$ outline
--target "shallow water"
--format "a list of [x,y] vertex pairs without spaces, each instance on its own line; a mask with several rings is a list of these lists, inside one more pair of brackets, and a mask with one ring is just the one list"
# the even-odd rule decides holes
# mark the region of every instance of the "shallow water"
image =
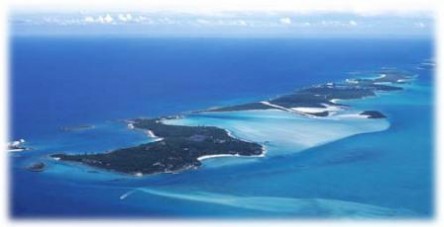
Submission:
[[229,130],[236,137],[265,144],[267,151],[267,156],[284,155],[293,152],[297,152],[311,147],[318,146],[333,141],[357,134],[386,130],[389,126],[389,122],[384,119],[368,119],[356,117],[340,117],[349,114],[347,111],[338,115],[324,118],[307,117],[293,113],[277,110],[252,110],[250,111],[244,111],[198,114],[179,119],[165,121],[165,123],[170,124],[197,126],[202,125],[219,127]]

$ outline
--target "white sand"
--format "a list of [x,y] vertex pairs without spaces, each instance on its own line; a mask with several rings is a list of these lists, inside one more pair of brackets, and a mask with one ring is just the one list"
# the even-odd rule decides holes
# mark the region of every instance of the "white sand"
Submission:
[[298,112],[305,113],[311,114],[309,113],[319,113],[323,112],[327,110],[326,108],[314,107],[295,107],[290,109],[294,110]]
[[163,140],[163,138],[157,136],[150,130],[146,130],[146,132],[147,136],[155,140],[152,142],[155,142]]
[[321,104],[325,107],[298,107],[288,108],[274,104],[271,103],[267,101],[262,101],[261,103],[265,105],[270,106],[283,111],[297,113],[306,115],[305,114],[321,113],[325,111],[333,112],[337,112],[343,110],[341,107],[332,105],[325,104]]
[[275,104],[273,104],[267,101],[261,101],[260,103],[264,104],[265,105],[279,109],[284,111],[291,112],[292,110],[288,108],[283,107]]
[[241,155],[237,154],[232,155],[230,154],[217,154],[215,155],[209,155],[198,157],[197,159],[200,161],[207,159],[213,158],[226,157],[238,157]]
[[201,156],[197,158],[200,162],[201,161],[208,159],[215,158],[228,157],[232,157],[249,158],[260,158],[265,157],[266,151],[265,147],[264,149],[263,147],[263,152],[259,155],[248,155],[250,156],[235,154],[223,154],[209,155]]
[[388,75],[384,74],[380,74],[380,76],[378,77],[375,78],[377,79],[381,79],[386,77]]
[[157,137],[151,130],[147,130],[146,132],[149,137],[153,138],[157,138]]
[[356,84],[360,83],[354,79],[346,79],[346,81],[345,79],[346,83]]
[[26,150],[24,149],[9,149],[6,151],[11,152],[21,152]]
[[7,147],[12,149],[7,149],[8,152],[19,152],[24,151],[27,149],[25,148],[18,148],[21,146],[26,142],[24,139],[20,139],[15,141],[9,142],[7,143]]
[[351,113],[349,114],[345,114],[337,115],[336,118],[339,119],[354,119],[352,118],[357,119],[368,119],[368,116],[366,115],[362,115],[359,113]]
[[292,110],[305,114],[321,113],[326,111],[333,112],[337,112],[343,110],[342,108],[337,106],[325,104],[321,104],[325,107],[297,107],[291,108]]
[[239,138],[260,143],[266,143],[267,150],[267,156],[279,155],[285,153],[291,153],[300,151],[357,134],[386,130],[390,124],[386,119],[377,119],[369,120],[355,112],[346,112],[332,116],[313,118],[273,109],[272,110],[241,111],[226,113],[207,113],[181,119],[165,121],[167,124],[188,125],[192,126],[203,125],[214,126],[226,129],[234,133]]

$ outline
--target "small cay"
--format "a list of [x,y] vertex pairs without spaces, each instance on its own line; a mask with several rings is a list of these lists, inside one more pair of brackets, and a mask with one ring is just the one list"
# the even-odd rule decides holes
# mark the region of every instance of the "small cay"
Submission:
[[25,141],[24,139],[20,139],[15,141],[9,142],[8,141],[7,147],[7,151],[12,152],[18,152],[28,150],[30,149],[24,146]]
[[37,162],[32,164],[25,168],[28,170],[32,172],[40,172],[44,171],[45,167],[46,167],[45,163],[41,162]]
[[367,116],[367,118],[372,119],[386,118],[387,117],[383,114],[377,111],[365,111],[361,113],[360,114],[360,115]]

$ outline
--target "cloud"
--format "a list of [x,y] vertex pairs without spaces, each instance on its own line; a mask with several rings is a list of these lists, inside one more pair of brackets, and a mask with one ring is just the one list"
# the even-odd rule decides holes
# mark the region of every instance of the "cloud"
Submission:
[[279,20],[281,24],[286,24],[287,25],[292,24],[292,22],[291,18],[287,17],[283,18],[279,18],[281,19]]
[[355,27],[359,25],[355,20],[347,20],[349,21],[343,20],[322,20],[320,23],[321,26],[326,27],[344,27],[342,28],[351,27]]
[[238,25],[243,26],[248,26],[248,23],[246,21],[242,20],[238,20],[237,23]]
[[179,24],[182,22],[179,20],[177,20],[173,18],[167,17],[163,17],[159,19],[158,22],[162,24],[170,25],[174,25]]
[[94,23],[95,22],[94,17],[90,16],[86,16],[84,19],[84,22],[89,23]]
[[352,20],[350,20],[349,23],[350,26],[357,26],[358,24],[356,21]]
[[104,18],[104,20],[106,23],[110,23],[113,22],[114,19],[113,18],[111,15],[107,14]]
[[195,21],[199,24],[207,25],[211,24],[211,21],[204,19],[198,19]]
[[340,26],[342,23],[338,21],[328,20],[322,20],[321,23],[321,25],[326,27],[335,26]]
[[421,22],[418,22],[414,23],[414,26],[418,28],[425,28],[426,27],[425,23]]
[[223,26],[240,27],[244,27],[253,26],[253,24],[258,21],[251,20],[247,20],[236,18],[217,18],[219,19],[213,18],[208,18],[202,19],[204,18],[197,18],[199,19],[192,20],[187,23],[185,22],[186,24],[191,25],[195,24],[209,26]]
[[106,16],[101,16],[103,15],[96,17],[98,18],[94,21],[97,23],[105,24],[109,24],[113,22],[114,20],[114,18],[109,14],[104,15]]
[[436,1],[432,0],[374,0],[370,1],[366,0],[337,0],[333,1],[323,0],[298,1],[280,0],[275,0],[271,1],[267,0],[227,0],[219,1],[197,0],[164,0],[160,1],[146,0],[129,1],[127,0],[63,0],[63,4],[58,0],[37,0],[33,1],[27,0],[15,0],[9,2],[12,9],[33,11],[39,9],[46,11],[56,10],[57,12],[70,11],[68,12],[85,10],[86,11],[116,11],[120,10],[127,11],[163,11],[167,10],[172,11],[190,12],[197,11],[208,13],[213,12],[236,11],[240,12],[251,11],[256,11],[267,12],[271,11],[294,12],[356,12],[365,13],[384,12],[391,15],[395,12],[409,13],[407,12],[428,12],[433,11]]
[[120,14],[118,15],[118,19],[123,22],[127,22],[132,20],[133,18],[131,14],[127,13],[128,14]]

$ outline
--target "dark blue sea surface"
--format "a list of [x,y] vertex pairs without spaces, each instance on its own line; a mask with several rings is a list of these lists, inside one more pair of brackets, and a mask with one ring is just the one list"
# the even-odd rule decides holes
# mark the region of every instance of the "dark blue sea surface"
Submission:
[[[11,139],[24,138],[33,151],[9,154],[11,162],[11,213],[13,217],[168,217],[227,217],[231,218],[254,217],[312,217],[316,218],[352,216],[373,217],[386,216],[425,218],[433,216],[433,72],[416,68],[423,60],[433,58],[433,40],[425,39],[201,39],[185,39],[103,38],[11,37]],[[192,170],[177,174],[163,174],[138,178],[116,173],[111,173],[79,165],[62,163],[49,159],[48,155],[57,152],[101,152],[149,141],[143,133],[129,130],[121,120],[142,116],[157,116],[181,113],[198,109],[261,100],[290,92],[300,87],[363,75],[383,67],[388,67],[406,70],[419,75],[418,79],[404,91],[371,99],[352,101],[353,106],[378,110],[387,115],[391,125],[389,129],[381,132],[360,134],[293,154],[273,157],[250,163]],[[47,170],[41,173],[29,172],[24,167],[36,161],[43,161],[48,164]],[[61,131],[60,127],[73,127],[85,124],[94,125],[94,128],[67,132]]]

